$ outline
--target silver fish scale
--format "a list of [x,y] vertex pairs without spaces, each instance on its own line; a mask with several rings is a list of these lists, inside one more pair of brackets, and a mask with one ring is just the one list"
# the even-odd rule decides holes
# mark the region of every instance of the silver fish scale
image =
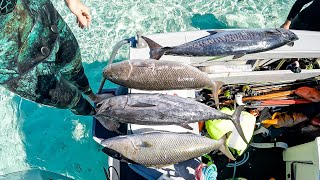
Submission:
[[137,156],[129,158],[138,163],[146,166],[167,165],[176,163],[200,156],[207,153],[219,148],[222,144],[219,142],[202,136],[189,133],[178,134],[176,133],[150,133],[146,134],[138,134],[133,136],[132,138],[136,139],[135,142],[144,142],[150,146],[138,148],[136,154]]
[[[142,60],[130,60],[126,63],[131,63],[132,67],[129,77],[125,81],[121,80],[113,80],[114,83],[122,83],[124,86],[137,89],[146,90],[159,90],[182,89],[195,89],[207,87],[212,87],[213,84],[209,77],[198,69],[190,65],[181,64],[181,63],[166,61],[146,60]],[[118,64],[119,66],[122,64]],[[115,64],[112,65],[115,66]]]
[[116,121],[119,121],[125,123],[141,124],[146,125],[154,125],[177,124],[181,124],[202,121],[200,120],[217,119],[231,119],[231,116],[223,113],[202,103],[196,101],[192,99],[169,95],[159,94],[128,94],[130,95],[119,96],[113,97],[105,100],[99,108],[97,108],[97,115],[101,115],[106,116],[112,118]]

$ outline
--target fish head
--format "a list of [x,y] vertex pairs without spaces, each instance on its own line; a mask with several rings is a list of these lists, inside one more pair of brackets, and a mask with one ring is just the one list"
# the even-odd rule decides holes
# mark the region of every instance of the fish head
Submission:
[[119,81],[128,79],[129,75],[130,75],[131,67],[131,63],[128,61],[123,61],[121,62],[112,64],[106,67],[103,72],[103,76],[109,80],[113,82],[119,82]]
[[124,96],[115,96],[104,100],[100,102],[96,105],[96,112],[95,116],[104,116],[104,117],[114,121],[118,121],[114,114],[118,110],[123,110],[128,100],[127,101],[127,96],[123,95]]
[[284,38],[285,39],[290,42],[295,41],[299,39],[297,35],[293,32],[292,31],[281,28],[277,29],[282,35]]
[[132,140],[126,136],[119,136],[112,138],[103,140],[100,144],[105,147],[109,156],[114,156],[114,158],[119,157],[131,157],[131,156],[136,153],[134,152],[136,149],[134,144]]

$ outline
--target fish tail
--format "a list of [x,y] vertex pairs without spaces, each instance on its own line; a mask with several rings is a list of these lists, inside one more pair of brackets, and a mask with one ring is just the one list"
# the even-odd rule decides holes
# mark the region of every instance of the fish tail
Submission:
[[249,144],[245,137],[244,133],[241,127],[240,121],[240,117],[241,113],[244,108],[244,106],[242,105],[240,106],[238,106],[232,116],[232,119],[231,120],[233,123],[238,132],[238,133],[246,144]]
[[221,92],[219,92],[221,88],[225,83],[221,81],[214,81],[213,83],[213,87],[212,92],[215,103],[218,109],[220,109],[219,104],[220,103],[219,100],[219,93]]
[[172,49],[170,47],[166,47],[164,48],[160,45],[152,40],[144,36],[141,37],[146,41],[146,42],[148,45],[150,49],[149,55],[150,53],[150,58],[153,59],[159,60],[164,54],[168,49]]
[[226,141],[226,137],[222,137],[220,140],[222,141],[222,143],[219,149],[222,153],[230,159],[233,160],[235,160],[234,156],[232,154],[227,146]]
[[212,87],[209,89],[212,91],[211,98],[213,98],[216,106],[218,110],[220,110],[219,101],[219,93],[221,92],[219,92],[221,88],[225,83],[221,81],[213,81],[212,83]]

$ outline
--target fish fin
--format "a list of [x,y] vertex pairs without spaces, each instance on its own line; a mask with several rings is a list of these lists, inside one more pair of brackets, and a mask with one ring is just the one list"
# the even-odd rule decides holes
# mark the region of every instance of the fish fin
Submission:
[[150,39],[144,36],[141,36],[147,43],[150,49],[158,48],[162,48],[162,46]]
[[294,46],[294,42],[291,42],[287,43],[288,46],[293,47]]
[[159,60],[165,52],[166,51],[172,48],[168,47],[163,48],[163,47],[152,40],[144,36],[141,37],[146,41],[146,42],[148,45],[150,49],[150,50],[149,54],[151,59],[154,59]]
[[153,146],[149,143],[145,141],[142,141],[140,145],[138,146],[143,147],[151,147]]
[[236,160],[232,154],[227,146],[225,141],[227,140],[223,140],[223,143],[219,149],[222,153],[230,159],[232,160]]
[[245,136],[240,123],[240,117],[242,110],[243,112],[244,106],[245,105],[240,105],[242,106],[238,106],[232,116],[232,121],[238,133],[246,144],[249,144],[245,137]]
[[211,97],[214,99],[216,107],[218,108],[216,109],[220,109],[219,104],[219,92],[221,88],[225,83],[221,81],[213,81],[212,90],[211,88],[212,93]]
[[150,61],[146,62],[147,61],[142,61],[140,60],[136,62],[134,66],[136,67],[149,68],[154,68],[155,67],[154,63],[149,63],[151,60],[153,60],[153,59],[149,59]]
[[113,158],[123,162],[135,164],[139,164],[135,162],[128,158],[124,156],[120,153],[112,149],[105,147],[101,150],[104,152],[104,153]]
[[233,59],[237,59],[242,57],[246,54],[238,54],[234,55]]
[[[266,30],[265,29],[265,33],[270,34],[279,34],[279,29],[278,31]],[[280,33],[281,33],[281,32],[280,31]]]
[[157,105],[147,103],[139,102],[135,102],[137,103],[129,104],[128,105],[128,106],[133,107],[153,107]]
[[219,33],[216,31],[206,31],[211,35],[213,35]]
[[182,127],[190,130],[193,130],[193,128],[187,124],[185,123],[179,125]]

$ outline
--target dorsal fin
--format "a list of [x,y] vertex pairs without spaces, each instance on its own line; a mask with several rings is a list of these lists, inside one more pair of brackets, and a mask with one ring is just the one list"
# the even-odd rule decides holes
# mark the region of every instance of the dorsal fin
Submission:
[[211,34],[209,35],[213,35],[219,33],[216,31],[206,31]]
[[150,49],[162,48],[162,46],[150,39],[144,36],[141,36],[147,43]]

